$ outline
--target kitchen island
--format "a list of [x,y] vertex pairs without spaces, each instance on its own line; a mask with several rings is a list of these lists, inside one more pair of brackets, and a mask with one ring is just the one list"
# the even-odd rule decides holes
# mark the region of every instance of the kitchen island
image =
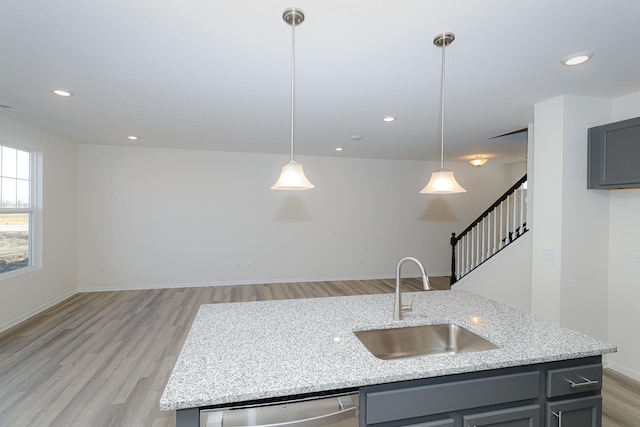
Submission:
[[[458,376],[486,372],[495,373],[510,368],[542,365],[558,361],[584,360],[587,365],[599,362],[600,355],[617,351],[615,347],[588,336],[533,317],[498,303],[464,291],[453,290],[410,293],[403,293],[405,303],[412,302],[413,312],[405,313],[403,321],[392,321],[393,295],[388,294],[202,305],[198,312],[161,399],[161,410],[177,410],[180,423],[188,424],[199,408],[235,405],[248,402],[257,403],[288,397],[310,396],[334,391],[359,390],[366,386],[394,384],[413,385],[411,381],[446,377],[467,379]],[[452,323],[463,327],[492,342],[499,349],[476,352],[427,356],[397,360],[381,360],[372,355],[352,332],[360,330],[443,323]],[[361,425],[365,425],[364,415],[361,409]]]

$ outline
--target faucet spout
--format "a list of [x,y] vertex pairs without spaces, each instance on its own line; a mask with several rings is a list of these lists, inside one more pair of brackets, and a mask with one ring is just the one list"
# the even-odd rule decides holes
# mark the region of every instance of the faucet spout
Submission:
[[393,317],[394,320],[402,320],[402,305],[400,288],[401,276],[401,271],[402,267],[405,263],[410,261],[416,264],[419,268],[422,276],[423,288],[425,290],[430,290],[429,280],[427,276],[423,266],[420,261],[415,258],[411,257],[405,257],[400,260],[397,266],[396,271],[396,283],[394,304]]

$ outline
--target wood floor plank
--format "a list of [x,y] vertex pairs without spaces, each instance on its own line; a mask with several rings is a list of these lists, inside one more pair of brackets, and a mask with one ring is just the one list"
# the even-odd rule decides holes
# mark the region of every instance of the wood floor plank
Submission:
[[[200,304],[385,293],[394,292],[395,279],[374,280],[268,284],[87,293],[78,294],[0,334],[0,427],[44,426],[67,427],[82,426],[175,427],[175,412],[158,410],[158,401]],[[606,372],[604,382],[604,427],[639,426],[637,410],[640,406],[640,388],[636,382],[613,372]],[[422,284],[419,279],[402,279],[402,292],[422,290]],[[449,277],[431,277],[432,289],[449,289]]]

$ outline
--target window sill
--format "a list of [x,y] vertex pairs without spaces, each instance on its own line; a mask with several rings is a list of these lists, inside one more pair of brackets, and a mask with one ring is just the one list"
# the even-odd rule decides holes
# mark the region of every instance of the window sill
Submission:
[[34,266],[28,266],[30,267],[26,267],[15,270],[0,274],[0,281],[10,279],[27,274],[40,269],[40,267]]

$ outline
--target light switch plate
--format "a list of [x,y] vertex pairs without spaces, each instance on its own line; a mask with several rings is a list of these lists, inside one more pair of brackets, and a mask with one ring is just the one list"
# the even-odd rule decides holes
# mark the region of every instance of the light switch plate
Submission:
[[555,250],[553,249],[549,249],[545,248],[544,250],[543,248],[543,260],[551,261],[555,261]]

